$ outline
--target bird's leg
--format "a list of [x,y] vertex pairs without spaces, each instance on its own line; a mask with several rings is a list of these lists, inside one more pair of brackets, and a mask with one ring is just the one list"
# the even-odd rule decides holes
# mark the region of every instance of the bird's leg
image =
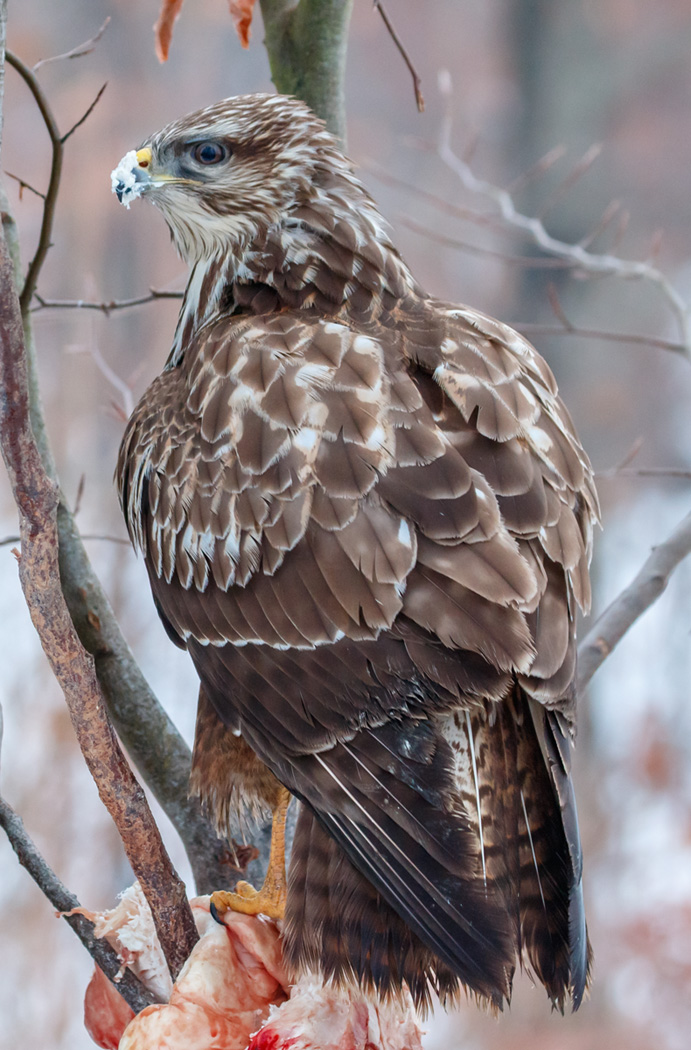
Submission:
[[273,814],[270,851],[268,867],[262,888],[258,890],[245,881],[237,882],[234,892],[218,891],[212,894],[211,899],[212,914],[222,915],[229,910],[251,915],[263,914],[275,919],[284,918],[287,890],[285,863],[285,829],[287,809],[292,796],[286,789],[281,787]]

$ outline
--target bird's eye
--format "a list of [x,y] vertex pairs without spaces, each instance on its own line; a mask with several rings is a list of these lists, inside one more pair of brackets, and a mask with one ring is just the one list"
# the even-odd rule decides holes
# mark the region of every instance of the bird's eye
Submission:
[[195,144],[190,151],[193,160],[202,165],[208,166],[220,163],[228,157],[229,151],[227,147],[215,141],[206,141]]

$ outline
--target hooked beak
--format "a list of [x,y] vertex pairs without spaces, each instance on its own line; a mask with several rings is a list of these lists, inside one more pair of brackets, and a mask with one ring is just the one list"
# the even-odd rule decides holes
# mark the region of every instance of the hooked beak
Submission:
[[133,150],[126,154],[111,174],[112,191],[117,195],[119,201],[127,207],[146,190],[154,186],[167,183],[185,181],[163,172],[154,172],[152,151],[148,146],[137,150]]

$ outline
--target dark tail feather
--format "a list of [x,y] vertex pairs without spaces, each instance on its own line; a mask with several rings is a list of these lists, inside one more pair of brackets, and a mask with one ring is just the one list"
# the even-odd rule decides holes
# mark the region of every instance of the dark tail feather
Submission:
[[[291,913],[289,940],[296,945],[306,942],[299,928],[319,918],[324,930],[327,914],[346,950],[352,970],[381,989],[394,988],[404,974],[418,1004],[428,999],[427,982],[443,996],[463,985],[498,1008],[509,995],[515,955],[514,943],[501,896],[481,878],[478,841],[460,805],[455,805],[450,750],[429,722],[406,721],[359,732],[346,744],[340,744],[309,758],[311,775],[301,777],[307,801],[321,826],[340,847],[335,854],[326,837],[303,817],[300,835],[294,846],[290,894],[305,898]],[[370,946],[375,931],[373,954],[362,962],[358,949],[362,936]],[[384,907],[385,923],[376,918],[377,910]],[[324,855],[335,868],[325,870]],[[343,900],[352,901],[350,909],[344,908]],[[303,854],[306,849],[315,851],[312,857]]]
[[[565,993],[570,993],[574,1010],[578,1009],[588,986],[592,953],[587,933],[582,888],[582,855],[575,798],[570,774],[571,744],[568,734],[558,714],[545,708],[539,703],[529,698],[524,698],[534,731],[533,757],[529,759],[535,769],[540,769],[546,783],[539,788],[551,805],[553,830],[551,847],[554,851],[554,877],[562,879],[560,930],[565,927],[566,946],[555,972],[559,994],[555,997],[558,1006],[562,1008]],[[536,746],[544,761],[540,767],[534,754]]]
[[[569,773],[569,743],[558,722],[558,716],[527,696],[517,688],[512,703],[499,704],[501,762],[511,761],[507,779],[511,785],[503,819],[511,819],[515,832],[507,834],[507,859],[504,885],[509,911],[518,904],[520,928],[518,947],[537,977],[545,986],[555,1006],[562,1011],[568,996],[576,1010],[587,986],[590,957],[582,899],[582,860],[574,796]],[[513,735],[515,743],[507,745]]]
[[284,959],[296,973],[308,966],[338,983],[353,980],[360,986],[384,996],[396,994],[405,981],[417,1005],[425,1009],[429,1008],[431,987],[442,1000],[458,992],[458,976],[440,961],[387,903],[372,885],[350,862],[340,847],[324,829],[310,809],[303,805],[299,814],[290,868],[288,902],[284,932]]

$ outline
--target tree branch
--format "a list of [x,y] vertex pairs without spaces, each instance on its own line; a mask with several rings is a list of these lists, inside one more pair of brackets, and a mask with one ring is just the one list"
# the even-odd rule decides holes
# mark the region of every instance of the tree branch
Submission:
[[33,879],[42,892],[70,926],[100,968],[135,1013],[158,1001],[154,995],[147,990],[131,969],[123,965],[118,955],[105,938],[96,937],[93,922],[81,914],[65,914],[81,907],[78,898],[67,889],[48,865],[25,830],[22,820],[4,799],[0,796],[0,825],[4,829],[20,863]]
[[595,673],[636,620],[650,607],[665,590],[673,572],[680,563],[691,551],[691,514],[689,514],[662,544],[654,548],[634,580],[611,604],[601,615],[580,644],[578,652],[577,693],[581,692],[589,682]]
[[13,492],[19,511],[22,548],[18,572],[29,610],[43,648],[65,696],[73,727],[101,798],[116,823],[128,858],[150,905],[156,929],[174,979],[198,937],[182,882],[173,868],[142,791],[124,757],[108,720],[93,661],[81,646],[62,593],[58,560],[57,516],[59,499],[58,487],[44,469],[29,421],[29,400],[20,306],[15,292],[13,268],[4,235],[0,239],[0,387],[0,441]]
[[374,7],[378,10],[384,24],[395,45],[404,61],[412,77],[413,85],[417,108],[419,112],[424,112],[425,104],[421,89],[421,80],[410,58],[380,0],[374,0]]
[[576,336],[588,339],[597,339],[609,342],[650,347],[663,350],[677,354],[686,355],[687,349],[684,345],[659,338],[638,333],[620,333],[606,330],[594,329],[585,329],[575,326],[554,325],[537,323],[528,323],[517,321],[511,321],[510,326],[525,335],[532,337],[538,335],[561,336]]
[[6,51],[6,60],[21,76],[29,88],[38,106],[50,138],[52,150],[51,170],[48,189],[45,195],[42,222],[37,249],[28,269],[20,295],[20,303],[22,315],[28,310],[37,282],[39,274],[51,244],[51,235],[63,161],[64,145],[49,103],[35,74],[13,53]]
[[440,76],[440,87],[447,100],[447,110],[441,126],[437,150],[440,159],[456,174],[464,188],[487,197],[495,204],[504,223],[529,235],[535,244],[547,253],[570,261],[574,268],[586,274],[601,276],[615,276],[629,280],[644,280],[658,287],[676,317],[685,356],[691,363],[691,312],[684,299],[660,270],[645,261],[626,260],[612,254],[598,254],[588,251],[583,245],[565,242],[551,236],[539,218],[525,215],[519,211],[509,192],[477,177],[467,162],[456,154],[451,147],[452,118],[450,110],[451,88],[450,75]]
[[30,312],[36,312],[43,309],[85,309],[96,310],[103,313],[107,316],[112,312],[154,302],[158,300],[169,299],[182,300],[183,292],[169,291],[161,291],[151,288],[147,294],[125,300],[92,301],[84,300],[60,300],[46,299],[36,293],[34,298],[38,305],[32,307]]
[[259,0],[265,28],[265,43],[269,57],[273,83],[279,92],[296,96],[306,102],[326,123],[329,130],[345,144],[346,134],[344,83],[348,30],[353,0]]
[[[34,346],[29,312],[23,311],[28,379],[30,423],[45,471],[56,487],[59,501],[57,514],[61,584],[71,617],[82,644],[95,660],[96,672],[113,722],[130,755],[180,835],[191,864],[198,892],[209,892],[226,882],[232,866],[227,846],[218,837],[212,824],[202,813],[197,800],[188,798],[188,788],[191,752],[148,686],[123,636],[108,600],[92,568],[67,501],[59,491],[57,474],[46,430],[36,370]],[[5,235],[13,258],[15,281],[21,283],[17,233],[5,197],[0,201]],[[54,136],[59,136],[54,120]]]
[[93,111],[100,100],[108,84],[104,83],[101,87],[92,101],[84,113],[68,131],[62,135],[61,140],[63,145],[80,126],[86,121]]
[[93,51],[105,32],[112,18],[108,15],[95,35],[88,40],[64,53],[54,55],[36,62],[32,68],[34,73],[41,67],[48,64],[59,61],[72,59],[85,56],[89,54]]

